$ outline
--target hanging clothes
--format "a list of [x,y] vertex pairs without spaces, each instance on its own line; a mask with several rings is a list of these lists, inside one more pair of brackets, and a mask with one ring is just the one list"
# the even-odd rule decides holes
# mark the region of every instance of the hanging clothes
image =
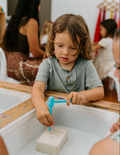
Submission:
[[[100,30],[101,16],[101,9],[100,9],[97,21],[95,32],[94,38],[94,42],[99,42],[101,38],[100,34]],[[96,58],[96,56],[98,52],[99,51],[96,51],[95,56]]]
[[111,13],[110,18],[113,19],[113,10],[111,10]]
[[114,18],[115,22],[117,19],[117,9],[115,9]]
[[117,26],[119,29],[120,25],[120,17],[119,15],[118,26]]
[[103,16],[102,21],[106,20],[105,19],[106,13],[106,8],[104,6],[103,12]]
[[94,42],[99,42],[100,38],[100,26],[99,26],[101,22],[101,9],[100,9],[97,21],[95,32],[94,38]]

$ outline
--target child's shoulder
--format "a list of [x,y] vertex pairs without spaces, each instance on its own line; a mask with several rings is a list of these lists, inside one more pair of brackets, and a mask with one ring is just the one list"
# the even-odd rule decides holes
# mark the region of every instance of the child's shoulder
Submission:
[[113,40],[114,39],[107,37],[108,38],[103,38],[98,42],[112,42]]
[[77,64],[78,68],[80,67],[81,68],[82,67],[84,69],[89,66],[89,67],[93,66],[92,60],[87,60],[83,58],[78,58],[77,61],[78,66]]
[[83,58],[78,58],[77,61],[78,64],[82,64],[86,65],[87,64],[92,63],[92,60],[87,60]]
[[56,58],[52,57],[50,57],[48,58],[43,60],[43,63],[47,63],[50,64],[56,63]]

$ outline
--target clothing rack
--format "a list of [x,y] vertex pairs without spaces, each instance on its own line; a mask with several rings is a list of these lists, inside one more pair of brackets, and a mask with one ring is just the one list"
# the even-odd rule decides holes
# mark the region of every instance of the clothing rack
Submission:
[[96,6],[100,9],[104,9],[105,7],[106,11],[112,11],[110,10],[115,11],[116,9],[119,13],[120,11],[119,4],[120,6],[119,2],[118,4],[115,0],[113,0],[110,2],[109,2],[106,0],[103,1],[103,2]]

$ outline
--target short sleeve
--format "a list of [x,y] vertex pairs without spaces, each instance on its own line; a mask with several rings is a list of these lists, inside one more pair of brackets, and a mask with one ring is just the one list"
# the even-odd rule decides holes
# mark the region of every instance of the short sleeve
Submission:
[[98,43],[99,45],[105,48],[107,48],[108,44],[107,40],[108,39],[105,38],[101,39]]
[[93,61],[87,61],[86,66],[86,70],[85,68],[86,72],[86,87],[90,89],[101,86],[103,86],[97,72],[92,62]]
[[40,65],[38,71],[35,81],[41,81],[45,83],[46,85],[48,83],[49,75],[50,66],[47,60],[43,60],[43,61]]

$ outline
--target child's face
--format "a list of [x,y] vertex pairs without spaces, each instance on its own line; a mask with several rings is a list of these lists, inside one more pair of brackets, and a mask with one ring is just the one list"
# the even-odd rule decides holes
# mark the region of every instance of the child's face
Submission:
[[101,24],[100,26],[100,34],[102,38],[105,38],[107,31]]
[[115,76],[118,77],[118,81],[120,82],[120,46],[119,42],[120,44],[119,39],[116,40],[115,41],[114,39],[112,48],[113,52],[114,58],[116,62],[116,69],[114,73]]
[[54,51],[55,55],[58,60],[61,67],[65,69],[71,70],[74,65],[79,54],[78,52],[77,54],[77,49],[75,48],[71,39],[69,36],[68,31],[64,31],[63,33],[56,33],[54,41],[55,41],[54,46]]

